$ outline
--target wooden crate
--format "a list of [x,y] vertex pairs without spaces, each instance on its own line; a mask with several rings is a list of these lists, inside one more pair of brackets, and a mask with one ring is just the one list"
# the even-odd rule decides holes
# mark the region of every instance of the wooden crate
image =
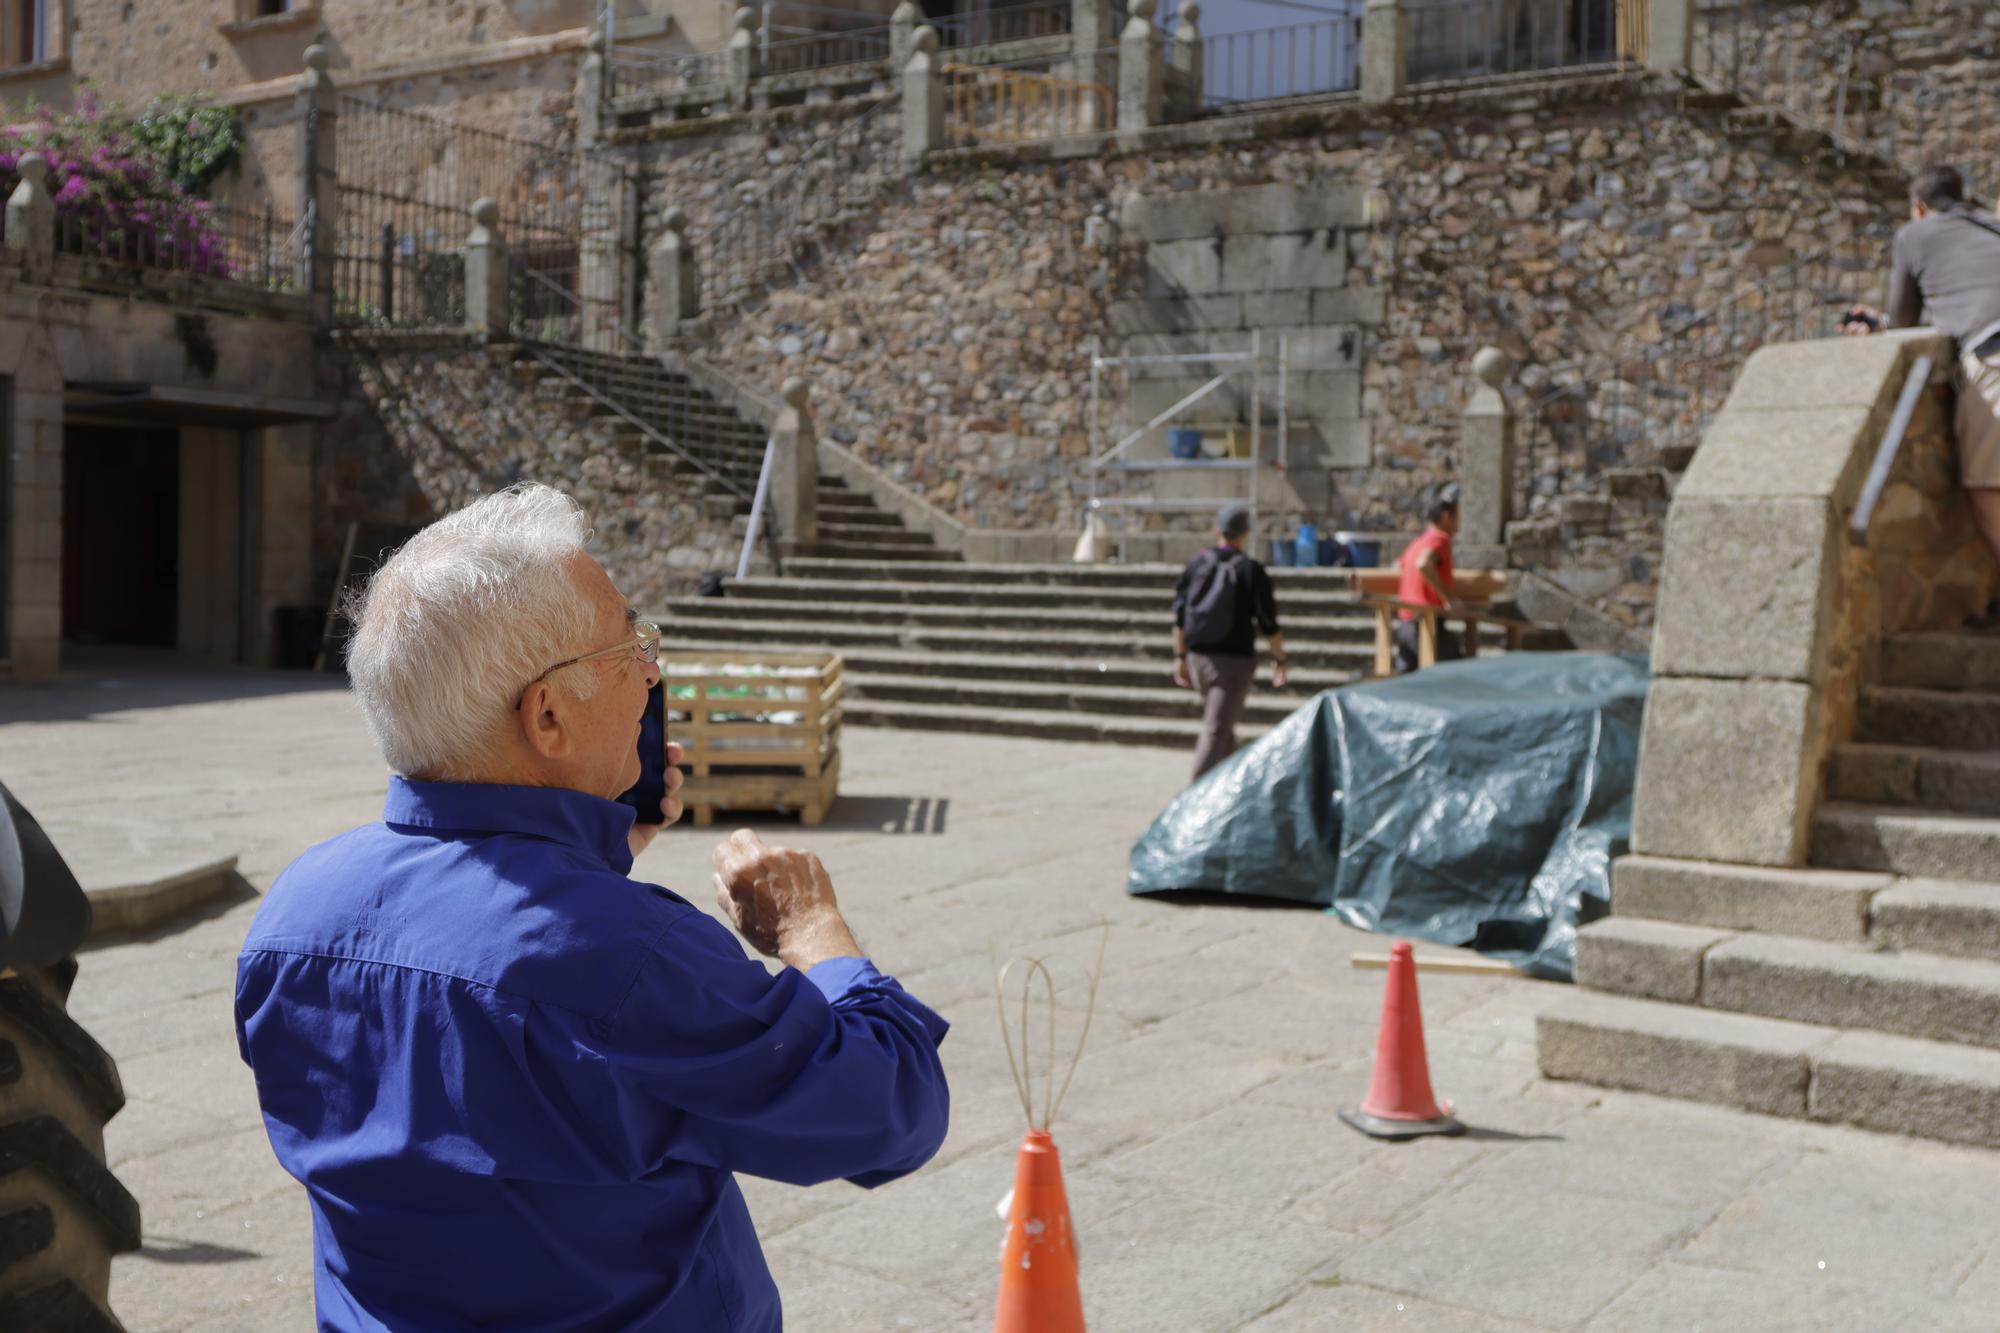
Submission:
[[[688,779],[680,794],[697,827],[711,826],[718,811],[753,810],[799,811],[804,825],[819,825],[836,797],[840,763],[839,735],[844,687],[842,658],[838,654],[683,652],[662,653],[661,664],[666,681],[669,737],[683,746]],[[753,674],[758,669],[796,674]]]

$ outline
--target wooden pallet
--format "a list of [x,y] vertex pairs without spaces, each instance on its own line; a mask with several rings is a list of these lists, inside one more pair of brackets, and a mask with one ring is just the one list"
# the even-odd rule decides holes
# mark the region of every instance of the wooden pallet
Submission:
[[[684,764],[689,776],[680,796],[698,828],[711,826],[719,810],[797,810],[808,827],[821,823],[837,794],[841,702],[844,695],[843,659],[836,654],[689,652],[663,653],[661,660],[668,687],[668,735],[684,747]],[[795,669],[792,675],[730,674],[731,668]]]

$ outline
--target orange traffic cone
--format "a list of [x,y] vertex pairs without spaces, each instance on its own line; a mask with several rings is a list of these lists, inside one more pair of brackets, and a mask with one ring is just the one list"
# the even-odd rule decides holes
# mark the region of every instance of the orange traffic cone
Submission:
[[1455,1135],[1464,1133],[1466,1128],[1436,1101],[1428,1071],[1412,945],[1399,939],[1391,949],[1376,1056],[1369,1091],[1360,1109],[1339,1111],[1341,1120],[1371,1137],[1405,1139],[1434,1134]]
[[995,1333],[1084,1333],[1076,1250],[1057,1149],[1046,1129],[1029,1129],[1018,1152],[1016,1174],[1003,1253],[994,1327]]

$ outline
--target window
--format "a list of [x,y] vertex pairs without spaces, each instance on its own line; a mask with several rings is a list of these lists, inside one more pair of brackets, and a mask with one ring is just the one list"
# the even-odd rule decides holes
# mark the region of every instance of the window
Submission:
[[39,63],[49,59],[47,11],[49,0],[0,0],[0,66],[11,67]]
[[269,17],[289,12],[292,7],[291,0],[253,0],[254,9],[248,17]]

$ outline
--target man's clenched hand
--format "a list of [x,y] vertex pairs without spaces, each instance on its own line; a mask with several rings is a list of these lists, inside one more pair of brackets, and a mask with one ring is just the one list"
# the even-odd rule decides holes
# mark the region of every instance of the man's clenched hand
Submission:
[[829,958],[864,956],[838,910],[833,886],[817,855],[791,849],[766,847],[752,830],[740,829],[713,850],[718,904],[745,939],[760,952],[804,971]]

